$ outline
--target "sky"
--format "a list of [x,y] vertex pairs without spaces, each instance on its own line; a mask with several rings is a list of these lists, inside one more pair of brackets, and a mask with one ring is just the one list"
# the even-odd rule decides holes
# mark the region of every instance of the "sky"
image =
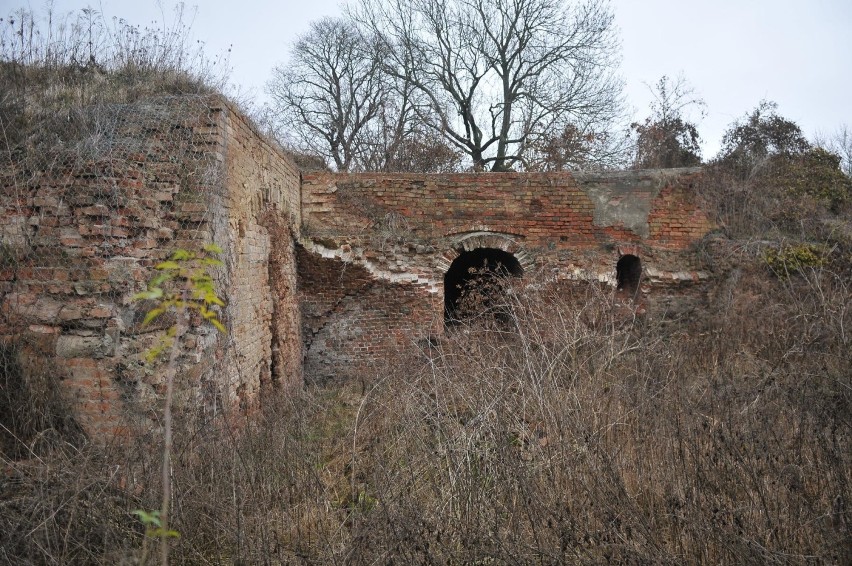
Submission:
[[[704,158],[712,158],[717,153],[725,128],[765,99],[778,103],[779,114],[798,123],[808,137],[835,132],[841,124],[852,125],[852,0],[611,0],[622,43],[621,73],[633,121],[645,118],[652,96],[648,85],[653,85],[662,75],[683,76],[706,103],[706,115],[698,124],[703,140]],[[230,50],[231,79],[244,95],[264,101],[264,86],[274,66],[285,61],[290,47],[314,19],[342,14],[340,0],[190,0],[185,3],[190,12],[193,35],[205,43],[210,56]],[[155,0],[54,0],[54,12],[62,14],[88,6],[100,11],[109,19],[115,16],[143,26],[156,22],[172,22],[174,1],[164,0],[162,9]],[[44,13],[45,0],[0,0],[0,16],[24,6]]]

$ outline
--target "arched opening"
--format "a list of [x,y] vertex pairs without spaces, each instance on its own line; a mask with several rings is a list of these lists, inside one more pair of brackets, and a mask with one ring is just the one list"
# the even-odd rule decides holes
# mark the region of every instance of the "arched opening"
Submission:
[[519,262],[511,253],[496,248],[479,248],[464,252],[453,261],[444,278],[444,316],[446,326],[493,311],[501,302],[500,294],[504,291],[503,279],[508,276],[520,277],[523,273],[523,269]]
[[626,254],[619,259],[616,266],[616,275],[617,289],[632,297],[638,292],[642,271],[641,261],[636,255]]

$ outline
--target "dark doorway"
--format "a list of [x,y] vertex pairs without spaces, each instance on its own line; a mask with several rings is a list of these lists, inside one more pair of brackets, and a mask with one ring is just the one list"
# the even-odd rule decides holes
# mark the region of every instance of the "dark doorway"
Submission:
[[641,260],[635,255],[628,254],[621,257],[617,263],[616,268],[616,273],[617,289],[633,297],[638,292],[642,271]]
[[520,277],[524,272],[517,259],[510,253],[499,249],[489,248],[478,248],[473,250],[464,252],[455,259],[445,275],[444,284],[445,302],[444,306],[445,324],[450,325],[478,316],[492,312],[496,315],[502,300],[505,278],[509,276]]

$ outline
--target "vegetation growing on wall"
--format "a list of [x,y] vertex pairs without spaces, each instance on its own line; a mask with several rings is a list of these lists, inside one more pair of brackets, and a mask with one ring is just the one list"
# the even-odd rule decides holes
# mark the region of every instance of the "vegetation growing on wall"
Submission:
[[842,157],[822,147],[816,147],[806,140],[798,125],[778,114],[776,104],[764,101],[748,114],[731,125],[725,135],[721,152],[709,165],[702,193],[729,235],[735,238],[790,238],[818,243],[828,240],[848,250],[852,236],[847,227],[852,210],[849,205],[852,197],[852,178],[842,170]]
[[654,100],[651,104],[651,115],[644,122],[631,124],[631,128],[636,132],[636,153],[633,166],[637,168],[660,168],[689,167],[701,164],[700,138],[696,123],[689,118],[690,110],[699,109],[702,114],[706,104],[693,90],[682,76],[672,79],[664,75],[652,89]]
[[106,21],[99,12],[90,8],[62,17],[50,10],[44,13],[21,9],[0,19],[0,88],[5,92],[0,102],[0,127],[3,133],[2,159],[9,159],[10,150],[20,147],[43,150],[54,146],[72,144],[84,133],[91,133],[92,124],[86,115],[92,106],[131,102],[147,96],[165,95],[208,94],[225,88],[229,69],[226,57],[208,58],[201,43],[195,43],[181,3],[176,7],[173,20],[158,27],[139,27],[122,20]]

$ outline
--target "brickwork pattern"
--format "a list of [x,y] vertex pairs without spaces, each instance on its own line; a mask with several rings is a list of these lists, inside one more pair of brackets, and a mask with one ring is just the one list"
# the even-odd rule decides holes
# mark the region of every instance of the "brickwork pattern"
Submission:
[[301,247],[297,251],[299,271],[299,285],[302,299],[303,337],[307,354],[304,371],[312,381],[321,381],[356,377],[368,379],[375,367],[391,354],[411,350],[416,347],[418,341],[440,332],[443,303],[423,286],[410,283],[393,283],[375,277],[362,267],[333,258],[324,258]]
[[[103,439],[156,425],[147,416],[156,415],[163,390],[160,373],[143,366],[139,356],[153,344],[164,325],[140,326],[148,305],[131,302],[132,295],[143,288],[155,265],[177,248],[195,249],[214,240],[224,248],[225,267],[216,275],[222,293],[231,300],[223,315],[230,332],[224,339],[208,328],[198,326],[183,336],[178,400],[183,410],[196,411],[223,404],[249,406],[255,404],[260,380],[270,376],[273,306],[268,264],[271,246],[268,230],[259,224],[260,215],[272,210],[285,224],[298,222],[299,174],[290,159],[261,139],[238,113],[218,99],[168,98],[96,109],[108,125],[34,163],[25,159],[5,163],[0,174],[0,233],[3,237],[0,289],[0,333],[8,341],[24,335],[39,336],[40,355],[55,361],[56,382],[81,427],[92,437]],[[283,341],[299,341],[299,327],[292,324]],[[295,296],[291,292],[286,309],[297,309]],[[300,366],[299,358],[288,362]]]
[[[521,235],[531,247],[553,245],[569,248],[593,248],[609,242],[638,242],[646,240],[658,247],[685,248],[709,230],[709,222],[698,206],[684,195],[700,174],[692,169],[669,172],[654,171],[598,174],[546,173],[452,174],[448,175],[303,173],[303,209],[305,230],[316,237],[350,238],[374,229],[389,217],[400,217],[412,237],[429,240],[478,230]],[[665,238],[648,238],[649,213],[653,208],[659,221],[667,220],[684,230],[669,232]]]
[[688,180],[682,180],[680,184],[687,183],[687,187],[673,185],[662,190],[655,202],[648,219],[650,230],[649,240],[653,246],[683,249],[698,241],[715,227],[696,203],[694,191],[689,190]]
[[[574,280],[595,281],[615,287],[615,266],[621,254],[636,254],[646,267],[642,290],[696,283],[705,278],[689,249],[714,228],[695,200],[694,185],[700,181],[699,169],[602,173],[507,173],[432,175],[304,173],[302,191],[303,249],[298,258],[306,354],[306,375],[320,378],[358,376],[358,365],[395,352],[398,343],[413,342],[443,333],[443,276],[460,253],[478,248],[495,248],[512,254],[520,263],[528,279],[540,282]],[[410,303],[428,308],[395,308],[411,298]],[[409,336],[395,341],[386,339],[388,335]]]
[[[224,116],[218,133],[224,168],[223,203],[210,206],[221,219],[213,229],[215,242],[226,242],[227,272],[225,295],[228,299],[229,336],[226,351],[224,375],[228,376],[228,389],[231,393],[230,404],[250,409],[258,405],[262,385],[274,383],[288,387],[301,383],[301,349],[293,346],[300,343],[299,307],[294,283],[293,242],[292,232],[298,234],[300,217],[300,189],[299,172],[292,160],[258,134],[241,114],[224,105],[215,109]],[[273,375],[273,352],[286,357],[274,366],[278,375]],[[278,271],[272,272],[272,258]],[[275,277],[287,279],[291,282],[278,281]],[[280,233],[274,241],[275,229]]]

